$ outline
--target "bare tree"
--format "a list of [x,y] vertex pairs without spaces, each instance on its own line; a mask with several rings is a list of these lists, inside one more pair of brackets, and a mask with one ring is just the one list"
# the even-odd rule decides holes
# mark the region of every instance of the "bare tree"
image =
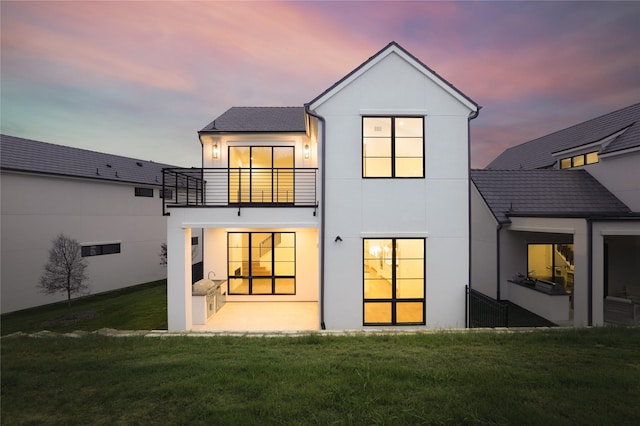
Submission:
[[81,246],[77,241],[60,234],[52,242],[53,245],[49,252],[49,260],[45,267],[45,271],[41,278],[38,286],[43,293],[54,294],[60,292],[66,292],[68,300],[68,304],[70,307],[72,294],[80,293],[89,288],[86,282],[87,278],[85,271],[88,265],[85,259],[81,258]]

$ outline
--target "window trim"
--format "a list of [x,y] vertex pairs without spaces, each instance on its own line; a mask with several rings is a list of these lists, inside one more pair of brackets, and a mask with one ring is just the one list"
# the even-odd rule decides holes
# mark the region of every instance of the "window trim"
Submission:
[[[426,152],[425,141],[425,115],[368,115],[361,115],[361,156],[362,160],[361,165],[361,174],[363,179],[425,179],[425,170],[426,166],[425,157]],[[365,176],[365,159],[370,157],[365,157],[364,146],[364,127],[366,118],[391,118],[391,158],[391,171],[390,176]],[[422,172],[421,176],[396,176],[396,161],[395,148],[396,144],[395,125],[396,119],[400,119],[402,118],[412,119],[419,118],[422,122],[422,145],[421,143],[422,151]],[[406,157],[409,158],[418,158],[416,157]]]
[[[362,238],[362,320],[363,326],[407,326],[426,325],[426,243],[426,238],[422,237],[373,237],[369,238]],[[364,264],[366,254],[365,249],[367,240],[392,240],[392,250],[391,265],[397,265],[396,254],[397,256],[396,241],[401,240],[421,240],[423,244],[423,298],[397,298],[396,285],[397,285],[396,268],[392,268],[391,298],[387,299],[379,298],[373,298],[369,299],[365,298],[365,284],[366,280]],[[367,323],[365,320],[365,307],[366,303],[391,303],[391,323],[381,322],[373,322]],[[398,302],[403,303],[403,302],[422,303],[422,321],[418,322],[408,322],[398,323],[396,315],[397,311],[396,306]]]
[[[248,293],[233,293],[229,282],[228,284],[228,294],[235,296],[292,296],[297,294],[297,284],[296,280],[297,270],[297,237],[296,232],[286,231],[251,231],[247,232],[227,232],[227,272],[228,280],[236,278],[248,279]],[[276,266],[274,245],[271,246],[271,270],[272,274],[270,276],[260,275],[234,275],[230,269],[230,250],[229,241],[231,234],[248,234],[249,254],[248,262],[250,269],[252,264],[252,256],[251,243],[253,234],[269,234],[272,241],[276,240],[275,234],[293,234],[293,275],[275,275]],[[271,279],[271,293],[252,293],[253,278],[264,279]],[[294,288],[292,293],[276,293],[276,279],[292,279]]]

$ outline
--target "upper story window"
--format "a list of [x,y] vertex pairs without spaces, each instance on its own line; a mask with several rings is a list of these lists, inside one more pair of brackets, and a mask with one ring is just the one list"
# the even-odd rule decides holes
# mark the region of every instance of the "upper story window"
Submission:
[[589,153],[576,155],[571,157],[564,158],[560,160],[560,169],[567,169],[586,165],[591,164],[598,163],[598,152],[591,152]]
[[363,117],[362,127],[363,131],[363,177],[370,178],[424,178],[424,117],[375,117]]

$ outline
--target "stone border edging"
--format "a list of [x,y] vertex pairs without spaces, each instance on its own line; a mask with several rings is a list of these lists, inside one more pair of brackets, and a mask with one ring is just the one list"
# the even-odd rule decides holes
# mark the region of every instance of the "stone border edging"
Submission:
[[30,333],[18,332],[2,336],[2,339],[19,337],[46,338],[62,337],[79,338],[97,335],[111,337],[149,337],[158,338],[181,337],[275,337],[336,336],[383,336],[449,333],[484,333],[488,332],[499,333],[514,333],[553,330],[562,330],[567,328],[555,327],[520,327],[516,328],[482,328],[460,329],[391,330],[385,329],[355,330],[285,331],[207,331],[173,332],[165,330],[121,330],[105,328],[93,331],[78,330],[66,333],[57,333],[46,330]]

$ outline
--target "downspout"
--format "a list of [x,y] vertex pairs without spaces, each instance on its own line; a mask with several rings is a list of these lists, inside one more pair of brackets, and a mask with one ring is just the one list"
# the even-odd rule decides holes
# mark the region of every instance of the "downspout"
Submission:
[[324,301],[325,279],[325,270],[324,266],[325,252],[325,189],[326,175],[325,171],[326,150],[325,138],[326,132],[325,127],[326,123],[325,118],[311,111],[308,104],[305,104],[305,110],[307,114],[317,119],[322,123],[322,127],[320,139],[321,147],[321,190],[320,212],[321,216],[319,237],[320,243],[320,300],[319,308],[320,314],[320,325],[322,330],[326,329],[324,317]]
[[[471,192],[471,178],[470,174],[471,166],[471,153],[470,144],[471,140],[470,127],[470,121],[476,118],[479,114],[481,107],[478,106],[477,110],[470,113],[468,117],[467,135],[468,155],[468,201],[468,267],[468,288],[471,289],[472,275],[472,231]],[[465,308],[465,325],[468,329],[468,305]],[[465,305],[467,305],[468,296],[468,292],[465,293]]]

